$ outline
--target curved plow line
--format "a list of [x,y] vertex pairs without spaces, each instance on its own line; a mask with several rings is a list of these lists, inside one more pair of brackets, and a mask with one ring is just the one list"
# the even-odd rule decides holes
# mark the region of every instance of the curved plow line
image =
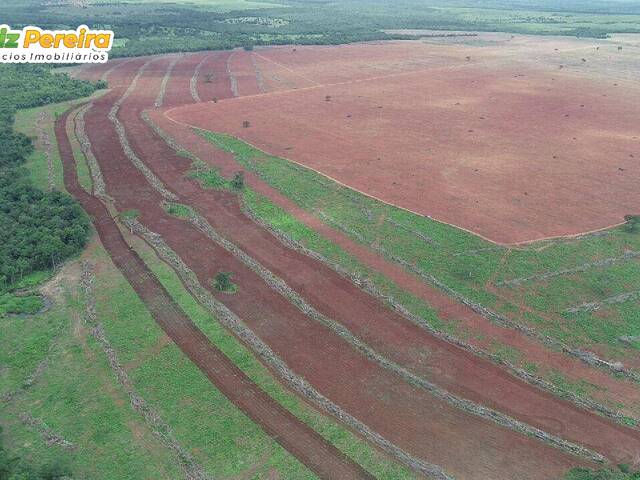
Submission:
[[560,276],[578,273],[585,272],[593,268],[608,267],[621,261],[626,261],[640,257],[640,252],[636,251],[626,251],[622,256],[607,258],[590,263],[586,263],[572,268],[563,269],[556,271],[543,273],[535,275],[508,280],[506,280],[495,283],[496,287],[501,287],[505,286],[510,287],[517,286],[529,281],[541,281],[546,280]]
[[237,80],[230,67],[230,62],[232,58],[236,52],[232,52],[227,59],[226,66],[226,71],[230,81],[230,85],[232,93],[234,97],[239,97],[238,85]]
[[266,89],[262,72],[260,67],[257,63],[255,58],[255,54],[251,54],[251,59],[256,75],[256,81],[258,85],[260,92],[266,92]]
[[282,379],[291,388],[323,410],[346,424],[359,433],[365,438],[410,468],[430,478],[438,480],[454,480],[438,466],[427,463],[409,454],[389,441],[343,410],[321,394],[301,377],[297,375],[257,336],[232,312],[224,305],[213,297],[200,283],[195,274],[164,241],[160,235],[149,230],[135,219],[123,219],[124,223],[133,231],[141,236],[157,253],[161,258],[173,268],[196,299],[224,325],[251,348],[262,360],[280,375]]
[[[364,291],[389,305],[409,321],[437,337],[483,358],[505,367],[510,374],[536,387],[547,391],[568,401],[581,408],[598,413],[604,416],[623,424],[626,417],[590,399],[584,399],[573,393],[559,388],[543,379],[532,374],[491,353],[473,346],[449,334],[437,330],[425,323],[422,319],[411,313],[391,297],[380,292],[372,285],[347,271],[341,266],[332,262],[321,255],[307,248],[279,231],[274,229],[255,215],[243,202],[243,208],[246,214],[256,223],[264,228],[285,245],[323,263],[344,277],[351,281]],[[437,286],[490,321],[495,322],[504,327],[517,330],[528,335],[537,335],[537,331],[529,333],[520,330],[526,328],[479,305],[473,304],[478,310],[469,305],[470,301],[456,292],[450,291],[447,286],[440,287],[440,282],[434,277]],[[143,117],[153,130],[176,152],[185,151],[173,138],[157,126],[144,112]],[[575,351],[574,355],[589,364],[593,366],[592,360],[588,361]],[[380,252],[387,256],[388,252],[380,247]],[[413,272],[422,277],[422,272]],[[414,268],[407,264],[406,268]],[[191,159],[197,160],[192,154]],[[633,418],[639,424],[640,420]],[[394,261],[402,262],[398,258]],[[495,320],[491,315],[496,315]],[[427,279],[431,283],[432,279]]]
[[73,118],[75,135],[81,147],[81,150],[89,169],[92,181],[92,186],[93,194],[100,198],[108,198],[105,183],[98,163],[92,151],[91,144],[85,131],[85,125],[84,116],[93,107],[93,103],[89,102],[77,111]]
[[453,406],[463,411],[494,422],[504,427],[534,438],[568,453],[597,462],[604,462],[605,458],[600,454],[569,441],[564,440],[495,410],[483,406],[455,395],[421,377],[414,374],[407,369],[383,356],[357,337],[353,333],[338,322],[325,316],[308,303],[283,280],[274,274],[230,241],[219,235],[205,219],[191,209],[190,221],[209,238],[239,259],[247,266],[256,273],[272,288],[310,318],[334,332],[366,357],[395,374],[410,384],[427,392]]
[[100,79],[104,81],[108,81],[108,78],[111,73],[116,69],[120,67],[125,65],[135,59],[132,57],[120,62],[116,63],[103,73],[103,74]]
[[176,64],[180,59],[183,55],[177,54],[170,64],[162,80],[161,86],[155,101],[155,107],[158,108],[162,106],[164,102],[164,99],[166,91],[166,87],[168,83],[170,77]]
[[123,95],[115,102],[108,115],[109,120],[113,123],[121,145],[124,152],[127,157],[137,169],[141,171],[149,183],[167,200],[176,201],[177,197],[166,189],[163,184],[135,153],[129,143],[126,134],[125,128],[117,117],[117,115],[122,104],[136,88],[137,82],[148,66],[153,62],[159,60],[159,57],[148,61],[141,66],[133,80]]
[[196,103],[203,102],[199,96],[197,89],[197,83],[200,71],[204,63],[210,56],[205,55],[202,60],[198,63],[190,80],[190,92],[193,99]]
[[61,435],[52,430],[43,420],[35,418],[28,413],[23,412],[18,415],[21,422],[26,426],[36,431],[43,439],[48,447],[57,446],[69,450],[75,450],[75,445],[71,442],[67,440]]
[[607,305],[622,303],[629,301],[634,301],[640,299],[640,291],[633,291],[631,292],[627,292],[611,297],[605,299],[599,302],[586,303],[572,307],[565,311],[569,313],[590,312],[598,310]]

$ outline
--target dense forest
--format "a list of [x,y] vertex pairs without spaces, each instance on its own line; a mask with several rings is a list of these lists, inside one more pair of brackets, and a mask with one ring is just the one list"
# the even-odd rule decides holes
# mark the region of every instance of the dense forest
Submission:
[[54,268],[65,259],[81,250],[85,245],[90,229],[89,220],[80,207],[70,196],[60,191],[41,191],[31,183],[28,173],[22,165],[33,150],[32,139],[13,130],[15,109],[39,106],[86,96],[104,85],[75,80],[63,74],[53,74],[48,67],[29,65],[0,65],[0,114],[4,127],[0,132],[0,294],[25,275],[33,271]]

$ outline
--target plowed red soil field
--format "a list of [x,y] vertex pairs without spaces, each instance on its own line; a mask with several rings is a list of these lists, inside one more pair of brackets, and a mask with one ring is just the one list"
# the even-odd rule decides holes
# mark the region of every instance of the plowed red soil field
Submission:
[[[146,100],[147,106],[154,97],[160,75],[150,67],[139,80],[130,100],[123,102],[120,116],[128,131],[135,151],[172,191],[182,196],[181,201],[197,208],[215,229],[284,280],[321,313],[339,322],[387,357],[456,394],[504,412],[547,431],[584,444],[618,458],[633,458],[633,452],[640,449],[640,433],[615,426],[601,418],[578,409],[520,381],[496,366],[432,336],[399,316],[321,263],[286,247],[267,231],[257,225],[244,215],[235,196],[221,192],[202,191],[194,180],[188,178],[189,162],[177,155],[140,118]],[[631,436],[620,450],[612,446],[621,434]],[[163,68],[158,61],[156,67]]]
[[[489,321],[466,306],[458,302],[397,265],[374,253],[351,239],[342,232],[331,227],[303,209],[249,171],[244,178],[249,186],[294,216],[303,223],[338,245],[374,271],[378,272],[393,280],[396,284],[422,299],[435,310],[441,320],[453,319],[469,331],[479,333],[467,339],[470,344],[485,350],[494,342],[513,348],[522,354],[525,361],[557,370],[572,382],[586,382],[599,386],[598,391],[593,393],[594,398],[604,403],[619,402],[632,404],[638,396],[637,388],[630,382],[618,379],[599,369],[595,369],[579,359],[549,348],[516,330],[500,326]],[[155,123],[179,140],[180,145],[208,163],[229,178],[241,167],[230,154],[218,149],[187,126],[171,121],[159,110],[147,112]]]
[[[303,313],[263,281],[256,273],[185,221],[167,215],[160,205],[162,197],[125,155],[107,114],[148,58],[132,61],[111,72],[111,93],[97,100],[86,116],[86,128],[109,191],[119,210],[134,209],[141,211],[139,220],[162,237],[216,297],[238,315],[289,367],[337,405],[414,457],[438,465],[458,479],[521,479],[555,479],[582,461],[547,445],[463,411],[413,385],[363,355],[346,340]],[[522,98],[522,85],[491,76],[461,54],[465,49],[448,50],[446,55],[426,57],[420,51],[408,51],[403,43],[343,47],[281,48],[247,52],[190,54],[179,60],[166,87],[165,105],[176,106],[193,103],[192,78],[201,99],[228,98],[215,104],[170,110],[170,115],[184,121],[191,111],[199,123],[206,114],[214,124],[233,121],[252,113],[249,136],[266,131],[270,108],[276,125],[297,114],[296,94],[312,102],[317,121],[299,117],[309,138],[318,135],[326,143],[340,143],[342,137],[332,132],[331,116],[344,117],[338,124],[342,135],[360,139],[361,129],[378,133],[365,139],[374,143],[358,151],[349,141],[342,148],[356,155],[380,154],[387,144],[381,137],[389,130],[396,136],[387,143],[415,154],[423,136],[442,135],[432,122],[407,132],[401,126],[421,121],[421,109],[415,106],[399,128],[395,119],[408,101],[402,87],[408,80],[419,92],[414,103],[440,113],[445,126],[461,118],[447,101],[458,97],[459,89],[480,89],[475,98],[457,102],[484,123],[490,110],[496,123],[506,127],[514,117],[508,106]],[[315,309],[344,326],[379,353],[453,394],[502,412],[558,436],[596,450],[615,462],[636,463],[640,449],[640,432],[614,424],[522,382],[496,366],[427,333],[390,310],[321,263],[288,248],[244,215],[234,194],[201,189],[195,181],[186,177],[191,162],[175,154],[139,116],[145,108],[152,108],[172,58],[160,56],[149,63],[118,113],[134,152],[183,203],[193,206],[216,230],[285,281]],[[441,186],[465,178],[460,167],[450,169],[445,183],[436,161],[428,169],[408,158],[405,163],[385,158],[390,164],[405,165],[416,175],[427,175],[442,197],[453,193]],[[232,160],[215,150],[208,150],[182,125],[173,124],[173,132],[182,132],[181,141],[187,136],[205,161],[226,166],[225,173],[232,173]],[[213,291],[211,280],[218,271],[232,271],[239,290],[234,296]],[[536,93],[569,80],[548,80],[541,71],[527,70],[527,77],[512,77],[514,82],[526,80]],[[437,100],[423,88],[424,68],[430,68],[428,84],[449,100]],[[447,314],[466,315],[470,312],[448,300],[442,307]],[[279,90],[283,79],[298,92],[257,93],[263,90]],[[358,165],[332,166],[359,179]],[[151,115],[170,130],[172,123],[157,109]],[[314,146],[329,164],[330,149]],[[431,149],[444,155],[446,144],[436,142]],[[289,125],[292,140],[302,142],[294,125]],[[501,225],[507,220],[478,216],[474,216]],[[450,139],[458,139],[454,128],[443,133]],[[510,125],[510,136],[527,133]],[[239,94],[248,97],[233,98],[233,76]],[[343,84],[320,86],[315,79]],[[352,475],[364,474],[337,462]],[[302,146],[294,146],[287,156],[295,155]],[[485,199],[500,196],[488,189]],[[329,472],[325,478],[348,478]],[[360,123],[349,124],[354,116],[357,111]],[[191,358],[199,365],[212,360]],[[310,52],[317,52],[317,60],[307,58]],[[230,126],[209,130],[232,131]],[[495,103],[491,93],[505,100]],[[424,191],[414,194],[431,200]],[[525,104],[536,112],[535,103]],[[256,101],[256,111],[248,107]]]
[[[640,98],[640,88],[547,69],[536,69],[531,65],[488,57],[481,63],[461,57],[452,62],[449,57],[465,53],[462,49],[405,42],[383,47],[366,45],[361,52],[355,47],[261,50],[257,53],[323,85],[178,108],[167,112],[169,118],[208,130],[230,133],[272,154],[291,159],[381,200],[461,227],[499,243],[515,243],[594,230],[622,222],[625,215],[637,210],[640,199],[638,158],[640,154],[640,112],[629,98]],[[251,122],[251,128],[243,128],[244,120]],[[364,61],[373,56],[365,68]]]
[[[107,114],[146,60],[136,60],[113,71],[110,85],[118,88],[94,102],[86,117],[87,132],[104,175],[108,190],[120,210],[136,209],[141,212],[139,220],[162,237],[209,289],[275,351],[292,369],[339,406],[415,457],[438,465],[457,478],[521,479],[524,471],[532,479],[557,479],[570,467],[582,462],[538,441],[462,411],[416,387],[364,356],[343,338],[301,312],[240,261],[184,221],[168,216],[160,206],[161,196],[126,157]],[[173,152],[139,117],[143,109],[152,107],[171,59],[159,58],[148,65],[129,98],[122,105],[118,116],[124,125],[132,148],[151,170],[184,202],[199,211],[215,229],[280,277],[317,310],[346,327],[381,354],[452,393],[503,412],[546,431],[593,449],[618,462],[634,463],[640,449],[640,433],[612,423],[521,382],[494,365],[434,337],[394,313],[324,265],[287,248],[242,213],[236,196],[227,192],[205,191],[185,175],[190,167],[189,161]],[[201,79],[206,70],[221,70],[215,54],[189,55],[179,61],[168,83],[165,102],[168,106],[194,102],[189,87],[199,64],[201,74],[195,79],[199,94],[217,89],[221,98],[229,97],[228,77],[214,74],[215,85],[203,86]],[[232,296],[214,292],[210,280],[221,270],[233,272],[240,291]],[[235,52],[237,71],[245,72],[251,64],[253,76],[244,73],[245,93],[261,88],[249,52]],[[330,102],[325,101],[324,87],[304,87],[296,93],[320,95],[321,108],[341,108],[333,94]],[[291,93],[277,93],[220,101],[215,106],[238,105],[244,100],[287,98]],[[386,68],[395,69],[423,67],[412,52]],[[357,61],[334,74],[363,74],[364,67]],[[405,73],[375,80],[357,82],[359,86],[378,81],[411,77],[418,73]],[[397,44],[385,44],[384,49],[398,50]],[[449,69],[457,73],[472,67],[466,66]],[[186,115],[186,110],[172,110],[171,114]],[[378,98],[363,94],[370,102]],[[273,49],[282,55],[286,49]]]
[[67,189],[91,216],[102,243],[117,267],[131,285],[159,325],[176,344],[202,371],[221,392],[268,433],[305,464],[321,478],[330,479],[344,478],[357,479],[373,478],[315,432],[282,407],[256,385],[198,329],[173,300],[136,252],[130,249],[105,206],[96,198],[86,193],[79,184],[71,145],[66,135],[65,125],[68,112],[56,119],[56,135],[64,168],[64,182]]

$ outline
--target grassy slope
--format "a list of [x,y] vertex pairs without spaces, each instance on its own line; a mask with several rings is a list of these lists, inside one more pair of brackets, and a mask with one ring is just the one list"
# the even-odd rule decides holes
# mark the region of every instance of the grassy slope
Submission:
[[640,290],[640,261],[636,259],[621,260],[609,266],[591,267],[582,272],[558,275],[548,280],[531,279],[518,286],[498,286],[501,281],[568,269],[623,255],[625,251],[640,251],[640,235],[627,233],[618,228],[607,235],[571,241],[543,242],[519,249],[498,247],[463,231],[384,204],[340,186],[316,173],[279,158],[266,155],[243,142],[228,136],[205,132],[199,133],[219,147],[234,154],[238,162],[276,188],[303,208],[318,215],[330,224],[342,230],[355,240],[389,256],[399,258],[436,277],[451,287],[478,302],[503,312],[547,334],[580,347],[602,348],[609,355],[623,356],[637,353],[640,344],[625,346],[617,337],[640,335],[640,311],[637,300],[608,305],[593,313],[570,314],[565,311],[575,305],[602,300],[621,293]]

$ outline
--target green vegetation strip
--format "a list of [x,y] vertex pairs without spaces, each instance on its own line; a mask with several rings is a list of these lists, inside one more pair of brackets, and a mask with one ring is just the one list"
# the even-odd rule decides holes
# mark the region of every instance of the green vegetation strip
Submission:
[[[508,315],[517,318],[509,326],[534,332],[560,343],[569,343],[576,348],[603,343],[611,354],[624,356],[628,351],[619,337],[640,334],[640,309],[630,316],[624,314],[619,304],[607,304],[608,319],[606,330],[600,322],[565,322],[563,312],[573,306],[571,299],[584,299],[583,303],[596,302],[633,289],[640,290],[640,263],[632,252],[640,251],[640,236],[619,228],[606,235],[585,236],[579,239],[545,242],[518,249],[509,249],[498,247],[464,231],[388,205],[355,192],[334,182],[313,171],[280,158],[268,155],[233,137],[197,130],[198,133],[218,147],[233,154],[238,162],[301,207],[366,246],[422,276],[431,283],[462,300],[492,321],[504,322]],[[485,285],[493,283],[504,287],[495,293],[487,291]],[[512,279],[524,278],[528,281],[518,285],[505,285]],[[529,305],[528,314],[519,314],[521,305]],[[497,315],[490,315],[489,309],[495,310]]]
[[[224,178],[217,171],[187,152],[183,155],[193,161],[192,177],[199,179],[203,187],[231,190],[241,193],[245,212],[258,223],[268,229],[286,245],[327,264],[339,273],[348,278],[367,292],[377,297],[410,321],[447,341],[471,351],[475,354],[504,366],[516,376],[534,385],[547,390],[572,402],[579,406],[596,412],[626,425],[638,423],[633,419],[590,399],[582,390],[578,392],[567,388],[566,382],[560,385],[547,381],[535,375],[538,366],[524,363],[521,367],[517,366],[517,352],[509,351],[509,355],[504,354],[505,348],[500,345],[494,345],[493,353],[478,349],[460,339],[460,332],[450,328],[453,324],[442,324],[431,308],[415,297],[408,294],[386,278],[368,269],[339,247],[318,234],[261,195],[244,186],[239,190],[235,182]],[[143,113],[143,118],[157,134],[163,138],[177,153],[184,152],[181,146],[170,136],[158,127]],[[236,173],[234,180],[238,178]]]
[[[179,209],[181,218],[186,218],[210,239],[228,251],[261,277],[268,285],[289,301],[308,317],[331,330],[346,341],[367,358],[395,374],[412,385],[425,391],[459,409],[523,434],[530,436],[564,451],[597,462],[604,462],[605,458],[597,453],[572,442],[567,441],[497,411],[452,394],[423,378],[414,374],[405,368],[380,354],[342,325],[334,320],[323,315],[307,302],[282,280],[230,241],[220,236],[204,218],[188,206],[171,204],[165,207],[170,214],[172,208]],[[232,291],[233,284],[226,288],[217,287],[219,280],[216,276],[216,289],[222,291]]]

